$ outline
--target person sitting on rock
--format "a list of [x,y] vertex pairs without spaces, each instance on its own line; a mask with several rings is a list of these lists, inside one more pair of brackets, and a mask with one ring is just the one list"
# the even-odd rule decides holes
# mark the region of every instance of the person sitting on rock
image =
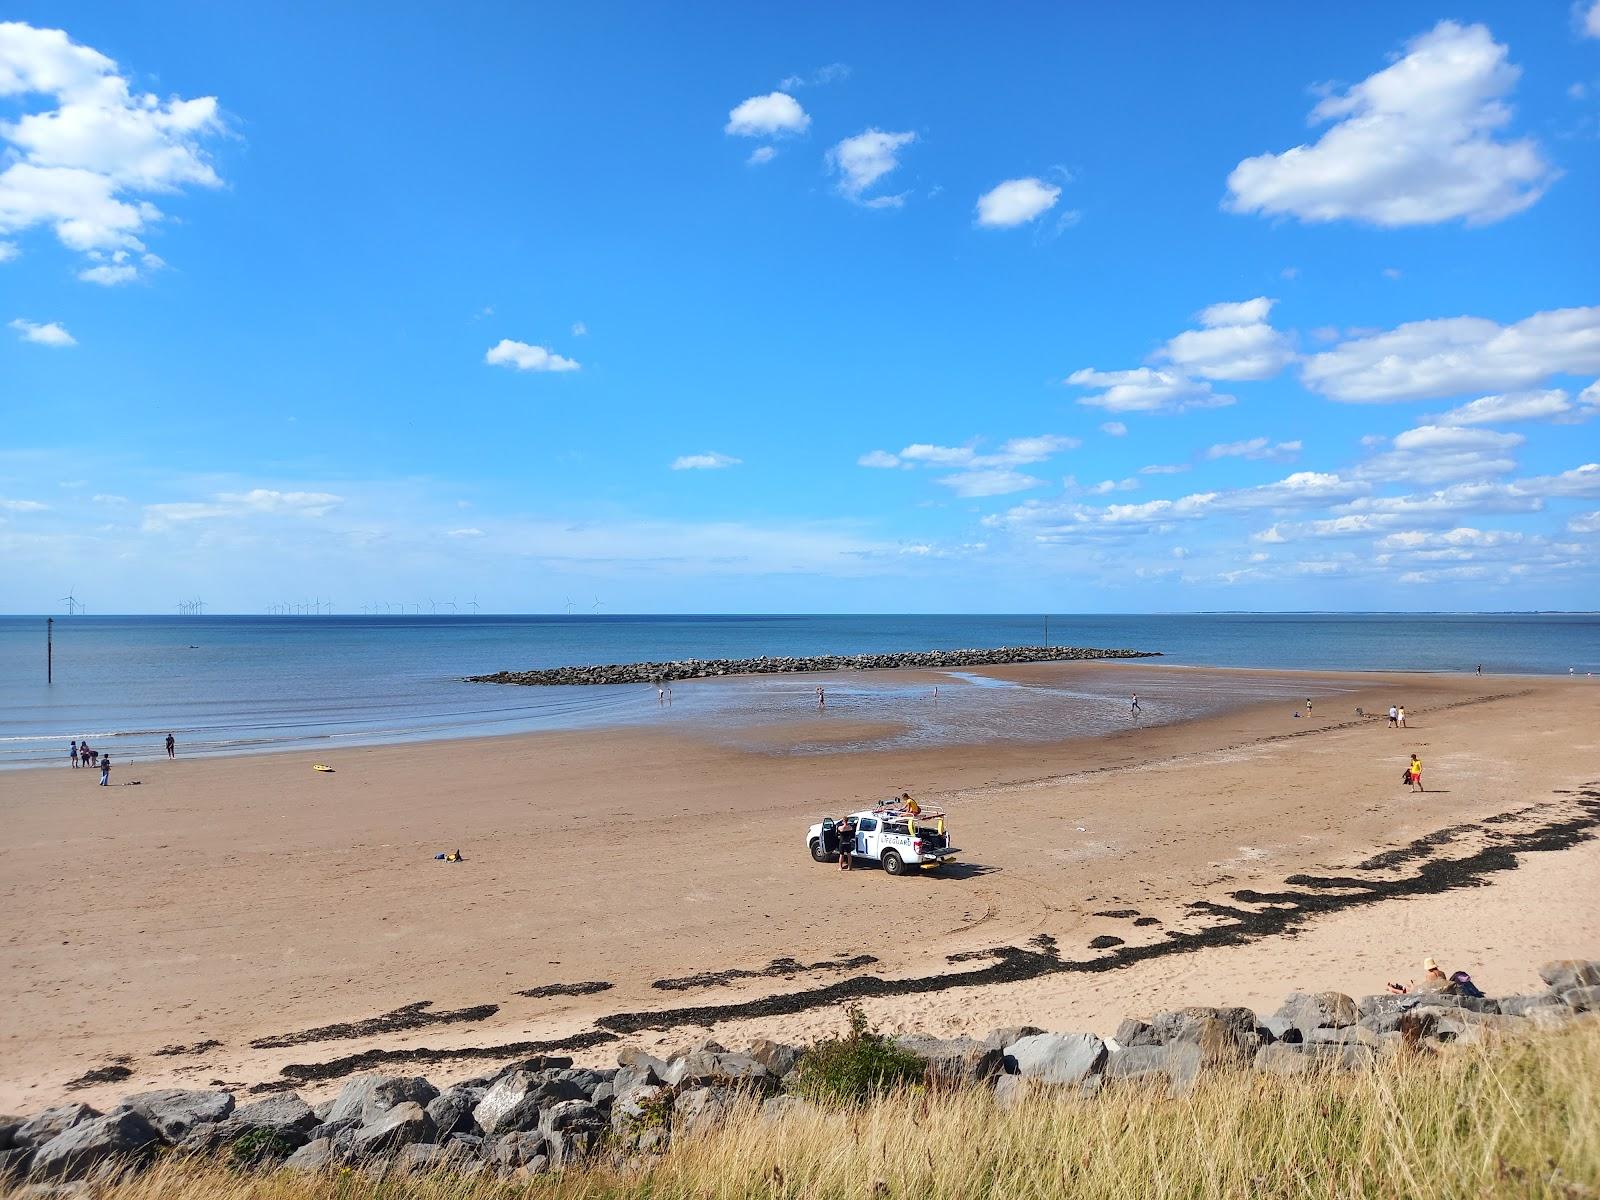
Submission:
[[1387,986],[1389,993],[1398,995],[1421,994],[1453,994],[1456,990],[1456,985],[1452,979],[1444,973],[1435,960],[1431,956],[1422,961],[1425,974],[1421,985],[1412,980],[1407,986],[1390,982]]

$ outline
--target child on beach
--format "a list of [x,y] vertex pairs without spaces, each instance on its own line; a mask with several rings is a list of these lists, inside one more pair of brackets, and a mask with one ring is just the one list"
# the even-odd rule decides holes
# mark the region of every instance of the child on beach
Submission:
[[101,776],[99,786],[108,786],[111,766],[111,760],[109,754],[101,756],[100,762]]
[[69,749],[69,765],[73,768],[79,768],[78,754],[79,755],[77,742],[73,741]]
[[1414,792],[1421,792],[1425,790],[1422,783],[1422,762],[1415,751],[1411,756],[1409,772],[1411,784]]

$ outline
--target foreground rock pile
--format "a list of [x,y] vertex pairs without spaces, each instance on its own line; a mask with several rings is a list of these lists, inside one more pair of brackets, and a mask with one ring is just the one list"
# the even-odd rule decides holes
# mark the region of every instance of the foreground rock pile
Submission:
[[[616,1069],[576,1069],[567,1058],[534,1058],[441,1090],[424,1078],[369,1075],[349,1079],[334,1098],[313,1108],[292,1092],[241,1105],[225,1090],[162,1090],[130,1096],[106,1114],[81,1104],[61,1105],[30,1118],[0,1117],[0,1178],[73,1183],[146,1166],[162,1153],[205,1156],[229,1165],[311,1170],[356,1166],[375,1174],[442,1170],[522,1178],[595,1160],[619,1162],[665,1151],[672,1142],[712,1130],[741,1100],[759,1104],[763,1121],[807,1110],[809,1102],[789,1092],[805,1050],[762,1039],[737,1054],[709,1040],[661,1060],[633,1047],[621,1050]],[[1002,1108],[1060,1088],[1086,1095],[1133,1080],[1181,1096],[1207,1071],[1229,1069],[1288,1075],[1366,1069],[1385,1057],[1442,1043],[1472,1043],[1496,1036],[1600,1019],[1600,961],[1562,960],[1540,968],[1547,991],[1492,1000],[1437,994],[1354,998],[1338,993],[1293,994],[1267,1018],[1247,1008],[1192,1007],[1123,1022],[1113,1039],[1021,1027],[994,1030],[985,1039],[901,1037],[897,1044],[923,1060],[928,1086],[989,1088]]]
[[649,683],[733,675],[889,669],[943,669],[1045,662],[1156,657],[1160,652],[1097,648],[1020,646],[1003,648],[801,657],[763,657],[747,659],[687,659],[678,661],[562,667],[523,671],[503,671],[492,674],[467,677],[467,681],[529,685],[575,685]]

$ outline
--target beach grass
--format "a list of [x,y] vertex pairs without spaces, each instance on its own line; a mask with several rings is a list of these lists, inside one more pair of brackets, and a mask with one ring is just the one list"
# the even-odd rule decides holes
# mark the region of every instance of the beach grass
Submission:
[[1600,1197],[1600,1020],[1587,1018],[1564,1031],[1389,1059],[1362,1073],[1281,1078],[1242,1071],[1212,1073],[1185,1098],[1130,1084],[1087,1097],[1039,1091],[1002,1110],[985,1090],[938,1092],[905,1088],[865,1104],[827,1104],[764,1121],[754,1102],[743,1106],[720,1129],[678,1140],[667,1154],[621,1167],[606,1165],[519,1180],[445,1175],[375,1177],[356,1168],[321,1174],[232,1170],[173,1157],[95,1193],[111,1200],[497,1200],[531,1196],[567,1200],[839,1197],[1040,1198],[1222,1198],[1491,1197],[1578,1200]]

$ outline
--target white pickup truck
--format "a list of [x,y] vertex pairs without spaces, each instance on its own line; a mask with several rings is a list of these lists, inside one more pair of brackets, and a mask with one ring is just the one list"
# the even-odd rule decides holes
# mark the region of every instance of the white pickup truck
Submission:
[[924,809],[920,814],[912,814],[901,808],[884,807],[855,813],[841,819],[827,818],[808,829],[807,842],[811,857],[818,862],[837,862],[842,853],[849,853],[853,858],[878,861],[888,875],[901,876],[918,869],[932,871],[954,860],[956,853],[945,830],[945,818],[942,812]]

